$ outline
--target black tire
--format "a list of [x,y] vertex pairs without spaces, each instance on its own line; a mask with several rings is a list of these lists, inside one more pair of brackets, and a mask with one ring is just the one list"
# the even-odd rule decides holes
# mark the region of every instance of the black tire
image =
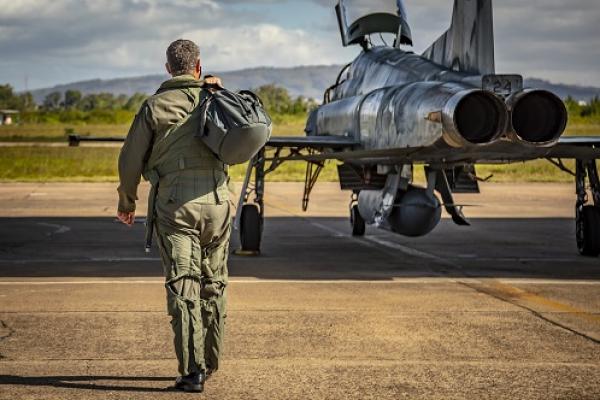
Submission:
[[242,208],[240,222],[240,237],[241,247],[243,251],[249,251],[256,252],[260,251],[260,247],[262,232],[262,222],[258,206],[254,204],[245,204]]
[[581,255],[592,257],[597,257],[600,253],[600,207],[593,206],[584,206],[576,210],[576,236],[578,249]]
[[352,229],[352,236],[364,236],[366,228],[365,222],[359,212],[358,205],[352,205],[350,212],[350,221]]

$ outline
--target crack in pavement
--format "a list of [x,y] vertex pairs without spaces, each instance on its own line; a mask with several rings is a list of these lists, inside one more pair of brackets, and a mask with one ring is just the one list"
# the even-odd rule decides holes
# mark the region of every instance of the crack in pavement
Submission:
[[[11,337],[16,331],[7,324],[4,320],[0,320],[0,326],[3,330],[7,330],[8,332],[6,335],[0,336],[0,343],[1,343],[5,340]],[[0,360],[4,360],[8,358],[4,356],[0,351]]]

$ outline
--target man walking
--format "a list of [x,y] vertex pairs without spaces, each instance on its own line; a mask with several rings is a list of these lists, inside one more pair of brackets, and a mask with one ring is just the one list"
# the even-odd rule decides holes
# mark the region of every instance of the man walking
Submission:
[[151,236],[153,227],[159,247],[166,281],[167,306],[174,334],[174,344],[181,376],[176,379],[175,387],[180,390],[201,392],[207,377],[219,368],[219,359],[223,342],[226,300],[225,292],[228,279],[227,262],[230,227],[230,212],[227,183],[227,168],[194,134],[200,130],[199,105],[204,84],[220,84],[219,78],[211,78],[201,81],[200,53],[197,45],[187,40],[177,40],[168,47],[166,68],[173,78],[163,83],[155,94],[145,101],[132,124],[119,158],[119,173],[120,177],[118,219],[131,227],[134,221],[138,185],[142,176],[152,184],[149,202],[147,225]]

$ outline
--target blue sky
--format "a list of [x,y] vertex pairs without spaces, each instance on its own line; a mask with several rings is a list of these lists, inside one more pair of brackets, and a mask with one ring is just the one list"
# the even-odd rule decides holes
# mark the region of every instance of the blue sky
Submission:
[[[43,87],[80,80],[144,75],[163,73],[164,50],[172,40],[183,37],[200,43],[205,70],[211,72],[261,66],[288,66],[347,63],[359,52],[358,48],[341,48],[332,0],[72,0],[0,0],[0,83],[9,83],[19,90]],[[600,6],[597,0],[495,0],[496,58],[498,72],[514,72],[558,82],[600,86],[600,48],[597,44],[600,31]],[[453,0],[405,0],[417,51],[421,52],[449,26]],[[348,8],[365,9],[393,8],[394,0],[349,0]]]

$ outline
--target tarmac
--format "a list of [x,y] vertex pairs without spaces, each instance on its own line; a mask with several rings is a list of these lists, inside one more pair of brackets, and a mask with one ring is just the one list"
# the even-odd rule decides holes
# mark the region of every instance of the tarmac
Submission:
[[[200,396],[169,391],[177,372],[158,254],[143,252],[143,223],[128,228],[115,222],[116,184],[0,184],[0,399],[144,399],[148,398],[273,399],[600,399],[600,259],[579,257],[574,240],[574,185],[552,184],[482,184],[482,194],[457,196],[472,224],[468,227],[457,227],[446,217],[431,235],[413,240],[368,227],[365,238],[351,237],[347,214],[349,195],[333,183],[317,183],[308,214],[300,211],[302,184],[267,182],[265,229],[262,254],[257,257],[231,256],[226,344],[222,365]],[[145,215],[145,185],[138,214]]]

